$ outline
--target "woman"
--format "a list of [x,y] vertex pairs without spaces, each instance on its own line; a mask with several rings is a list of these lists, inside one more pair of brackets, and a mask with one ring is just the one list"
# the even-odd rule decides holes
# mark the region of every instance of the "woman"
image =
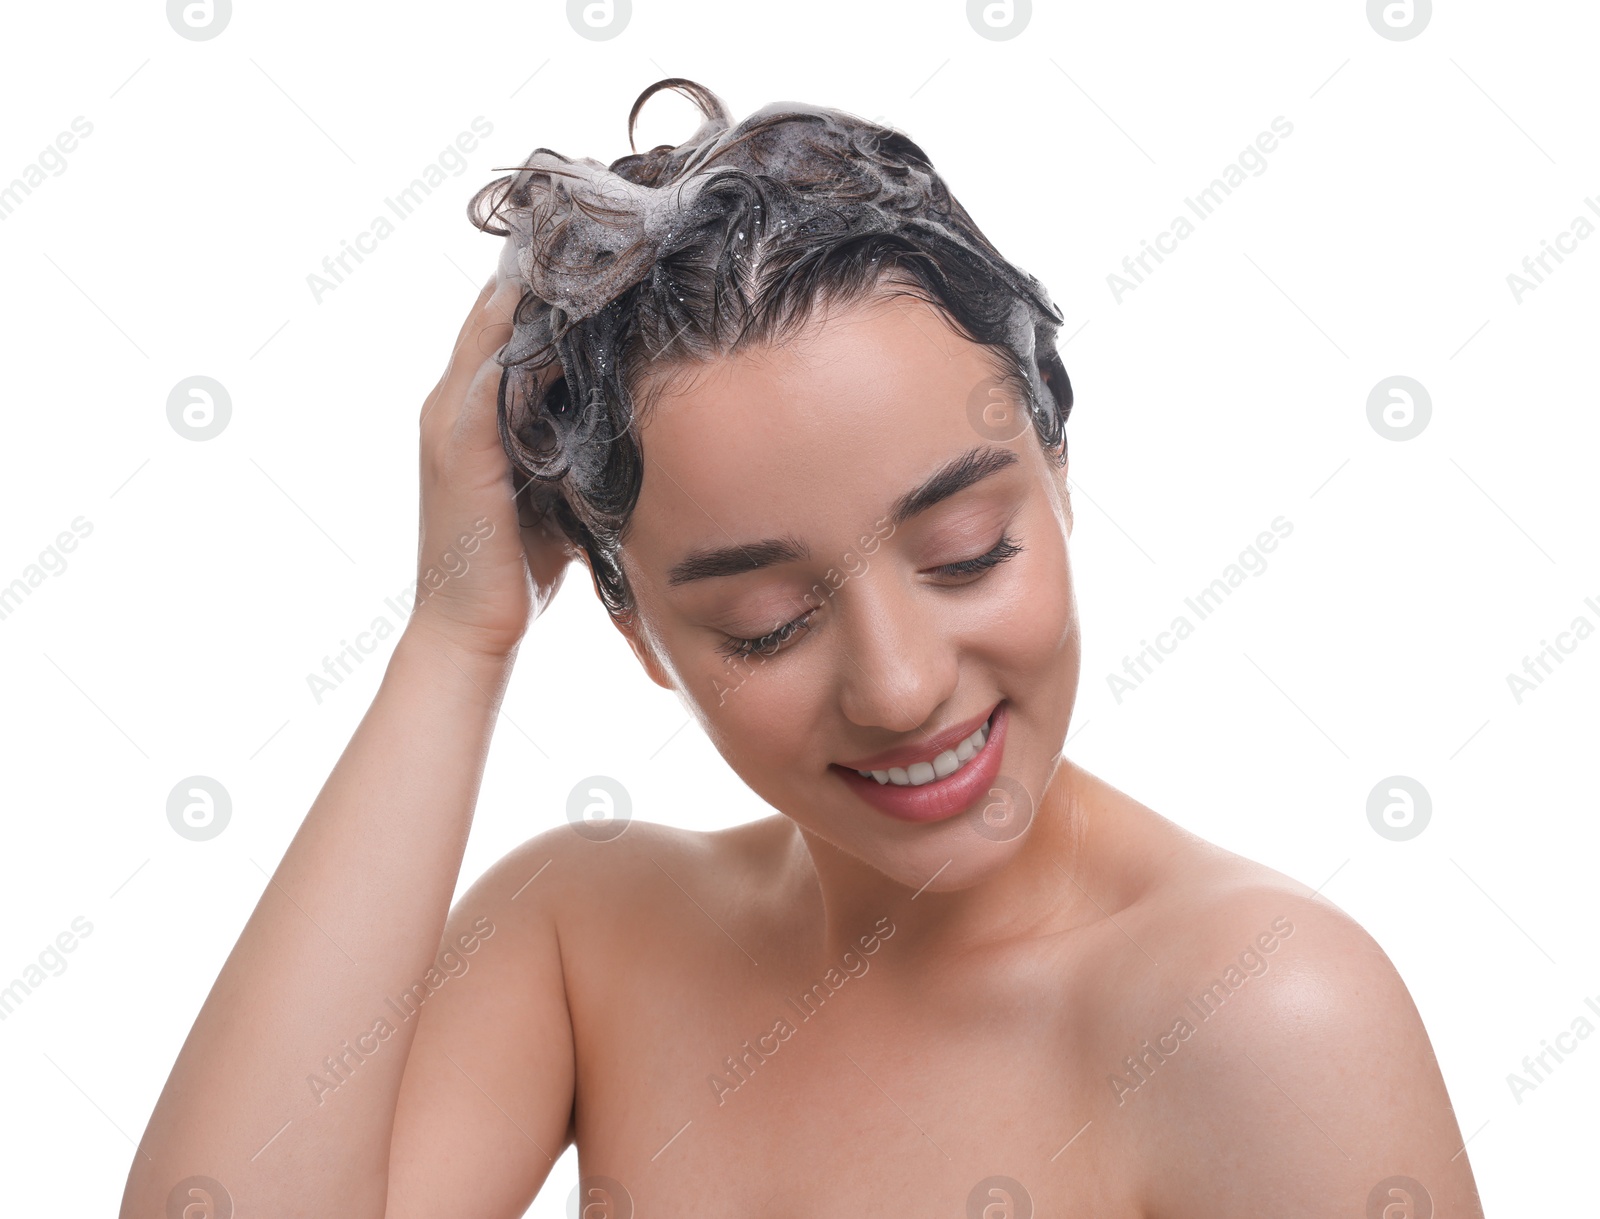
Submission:
[[[518,1216],[564,1148],[577,1142],[586,1216],[1033,1215],[1156,1216],[1481,1214],[1462,1139],[1422,1023],[1387,957],[1353,921],[1300,883],[1199,840],[1061,756],[1080,676],[1064,429],[1073,394],[1053,344],[1060,317],[1043,288],[993,250],[909,138],[836,111],[777,104],[734,124],[721,100],[694,82],[671,78],[644,91],[680,90],[706,115],[691,140],[603,165],[543,151],[472,200],[473,222],[508,239],[423,415],[418,602],[371,708],[303,823],[194,1025],[135,1157],[122,1213],[409,1216]],[[523,634],[577,559],[650,678],[680,695],[732,768],[779,814],[717,834],[577,816],[505,856],[449,910],[491,729]]]

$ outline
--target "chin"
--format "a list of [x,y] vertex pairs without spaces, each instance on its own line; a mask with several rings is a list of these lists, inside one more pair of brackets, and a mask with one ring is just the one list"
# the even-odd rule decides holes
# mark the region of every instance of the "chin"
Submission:
[[980,885],[1006,872],[1039,827],[1040,799],[1055,770],[1054,760],[1046,763],[1025,754],[1019,732],[1011,741],[1003,768],[967,809],[936,821],[920,822],[897,819],[851,799],[847,822],[841,825],[835,809],[811,830],[841,850],[914,893],[956,892]]
[[873,866],[914,893],[953,893],[977,887],[1004,873],[1023,847],[1028,831],[1009,841],[997,842],[978,835],[971,828],[951,827],[954,831],[948,838],[930,839],[909,844],[900,852],[882,852],[885,858],[871,862]]

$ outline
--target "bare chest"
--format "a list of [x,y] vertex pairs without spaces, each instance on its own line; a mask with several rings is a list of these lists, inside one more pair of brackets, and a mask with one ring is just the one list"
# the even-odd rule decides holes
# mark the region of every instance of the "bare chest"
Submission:
[[576,1129],[582,1178],[596,1207],[585,1219],[740,1216],[767,1219],[875,1214],[969,1216],[973,1219],[1031,1219],[1032,1215],[1135,1217],[1126,1147],[1094,1128],[1104,1083],[1076,1055],[1070,1012],[1024,993],[993,994],[982,976],[950,975],[913,992],[885,981],[893,939],[834,968],[800,967],[772,952],[646,952],[602,985],[579,986],[571,1001],[578,1062]]

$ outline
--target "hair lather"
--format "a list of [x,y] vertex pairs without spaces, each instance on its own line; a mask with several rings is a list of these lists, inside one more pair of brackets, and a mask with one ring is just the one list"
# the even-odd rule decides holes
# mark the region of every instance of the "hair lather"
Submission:
[[842,303],[885,290],[915,294],[940,310],[974,341],[988,347],[997,376],[1021,393],[1044,451],[1063,464],[1073,392],[1055,347],[1062,316],[1039,281],[1002,258],[955,199],[920,147],[903,133],[838,110],[791,102],[771,103],[736,124],[722,99],[694,81],[672,77],[651,84],[634,103],[628,119],[629,141],[644,101],[668,87],[692,99],[705,118],[687,141],[624,156],[608,166],[538,147],[520,167],[477,190],[466,210],[476,228],[506,238],[499,271],[522,287],[511,338],[502,350],[498,411],[501,439],[519,478],[518,502],[536,518],[549,511],[564,534],[585,552],[599,597],[613,616],[631,616],[635,603],[620,561],[620,547],[645,474],[637,417],[652,399],[644,374],[657,386],[672,373],[755,344],[782,340],[823,303]]

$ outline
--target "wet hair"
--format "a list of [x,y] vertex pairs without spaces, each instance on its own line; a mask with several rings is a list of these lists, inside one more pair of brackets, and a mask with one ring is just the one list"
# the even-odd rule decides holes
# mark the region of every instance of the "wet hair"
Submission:
[[525,525],[547,513],[587,557],[597,593],[613,618],[631,618],[636,604],[620,561],[620,549],[645,473],[638,421],[673,375],[751,346],[782,342],[818,308],[882,295],[913,295],[939,310],[967,339],[984,346],[997,381],[1023,402],[1046,454],[1064,466],[1072,390],[1054,343],[1063,318],[1040,282],[1003,258],[977,228],[918,145],[904,133],[841,111],[791,102],[772,103],[735,124],[723,100],[692,80],[668,77],[641,92],[628,117],[629,144],[644,101],[668,88],[694,101],[705,119],[687,141],[621,157],[609,166],[539,148],[524,163],[476,191],[466,210],[476,228],[507,238],[500,268],[524,288],[501,361],[498,413],[501,438],[518,478],[517,502]]

